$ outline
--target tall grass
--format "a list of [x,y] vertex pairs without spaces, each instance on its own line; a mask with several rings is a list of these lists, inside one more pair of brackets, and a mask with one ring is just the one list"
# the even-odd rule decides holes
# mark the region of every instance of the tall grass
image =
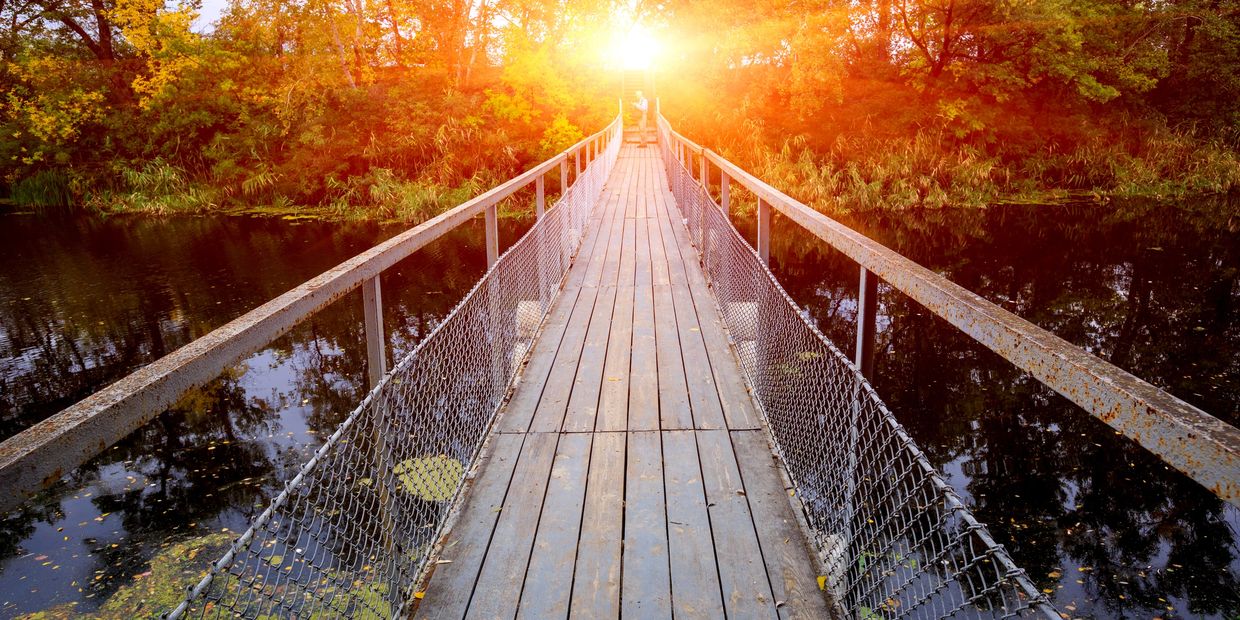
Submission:
[[333,216],[344,219],[372,219],[395,220],[408,223],[418,223],[470,199],[485,189],[487,185],[478,173],[453,187],[431,180],[402,180],[391,169],[375,168],[366,174],[339,180],[330,177],[326,183],[334,195],[328,210]]
[[858,136],[841,136],[831,145],[813,147],[803,138],[787,139],[777,149],[750,142],[731,152],[760,177],[824,212],[839,214],[872,210],[938,209],[949,207],[977,208],[1004,202],[1039,203],[1138,197],[1177,198],[1206,193],[1224,193],[1240,189],[1240,153],[1220,140],[1199,136],[1188,130],[1146,130],[1126,139],[1097,138],[1064,150],[1052,145],[1024,153],[1005,151],[1002,145],[985,148],[956,142],[931,129],[907,138],[874,139]]
[[123,166],[119,170],[123,185],[123,190],[112,192],[100,192],[94,196],[91,205],[102,210],[114,212],[140,212],[161,215],[180,213],[197,213],[211,210],[220,206],[220,191],[209,185],[192,183],[183,170],[158,158],[138,168]]
[[15,204],[25,207],[32,207],[42,211],[68,211],[75,204],[76,200],[73,190],[73,181],[68,172],[62,169],[50,169],[41,171],[18,181],[11,188],[11,198]]

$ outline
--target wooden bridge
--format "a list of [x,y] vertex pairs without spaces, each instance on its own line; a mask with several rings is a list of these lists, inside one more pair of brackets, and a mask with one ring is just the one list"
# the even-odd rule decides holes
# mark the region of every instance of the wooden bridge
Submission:
[[827,617],[829,613],[811,556],[787,490],[725,334],[720,317],[670,193],[667,178],[655,148],[625,144],[603,193],[582,249],[512,397],[499,415],[496,432],[439,557],[451,563],[437,565],[416,615],[420,618],[580,617],[615,618]]
[[[0,508],[14,508],[162,411],[184,394],[356,288],[362,290],[371,392],[169,616],[257,617],[582,618],[1059,617],[1046,599],[942,479],[870,386],[878,281],[911,298],[1234,504],[1240,502],[1240,431],[996,306],[805,206],[679,134],[659,115],[656,143],[646,147],[625,141],[622,119],[518,177],[395,237],[250,312],[0,445]],[[485,216],[489,270],[479,283],[413,352],[389,366],[379,274],[467,220]],[[856,352],[845,357],[782,289],[768,268],[772,216],[777,212],[859,263]],[[532,185],[538,223],[501,255],[496,223],[499,204]],[[730,223],[731,186],[740,185],[756,200],[757,240],[751,247]],[[559,197],[547,205],[547,182],[557,180]]]

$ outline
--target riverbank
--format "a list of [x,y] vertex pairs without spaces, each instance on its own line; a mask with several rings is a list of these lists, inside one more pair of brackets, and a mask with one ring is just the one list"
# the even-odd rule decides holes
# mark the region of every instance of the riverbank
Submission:
[[1010,150],[952,143],[925,132],[905,138],[863,136],[839,137],[825,149],[806,148],[806,137],[787,140],[777,147],[750,141],[730,142],[720,148],[726,157],[795,198],[827,214],[836,216],[862,212],[896,212],[919,209],[983,208],[998,205],[1056,205],[1102,203],[1118,200],[1182,200],[1200,196],[1219,196],[1240,191],[1240,152],[1217,140],[1203,140],[1191,134],[1166,130],[1115,142],[1099,139],[1065,152],[1047,146],[1018,155]]
[[[828,215],[875,211],[898,211],[945,208],[981,208],[1000,205],[1058,205],[1126,200],[1181,200],[1192,196],[1221,195],[1240,190],[1240,153],[1222,142],[1168,129],[1116,141],[1097,139],[1071,150],[1041,149],[1014,154],[1007,150],[958,144],[926,131],[906,138],[875,138],[866,135],[840,136],[829,145],[811,144],[805,135],[773,145],[762,139],[726,140],[716,148],[750,172]],[[482,170],[455,184],[422,179],[406,179],[398,172],[381,166],[359,175],[325,181],[330,190],[318,203],[303,203],[258,181],[233,187],[194,177],[168,161],[154,160],[137,170],[124,169],[117,185],[74,191],[72,181],[47,178],[17,186],[6,202],[17,208],[60,212],[67,201],[104,215],[127,213],[160,216],[210,213],[341,222],[420,223],[501,183],[512,169]],[[507,216],[529,216],[533,211],[533,195],[527,190],[500,205]]]

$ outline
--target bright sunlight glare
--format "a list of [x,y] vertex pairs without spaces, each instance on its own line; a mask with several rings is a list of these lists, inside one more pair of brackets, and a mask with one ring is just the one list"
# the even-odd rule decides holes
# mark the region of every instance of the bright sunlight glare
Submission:
[[624,31],[618,32],[613,41],[611,57],[614,62],[627,70],[649,69],[658,50],[657,42],[651,33],[640,25],[635,25]]

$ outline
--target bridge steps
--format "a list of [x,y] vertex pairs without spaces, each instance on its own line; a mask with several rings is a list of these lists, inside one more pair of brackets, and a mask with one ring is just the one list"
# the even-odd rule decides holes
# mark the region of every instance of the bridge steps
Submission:
[[624,145],[579,256],[509,403],[503,409],[457,519],[445,541],[415,618],[588,617],[827,617],[829,613],[803,533],[721,325],[719,314],[673,203],[656,149]]

